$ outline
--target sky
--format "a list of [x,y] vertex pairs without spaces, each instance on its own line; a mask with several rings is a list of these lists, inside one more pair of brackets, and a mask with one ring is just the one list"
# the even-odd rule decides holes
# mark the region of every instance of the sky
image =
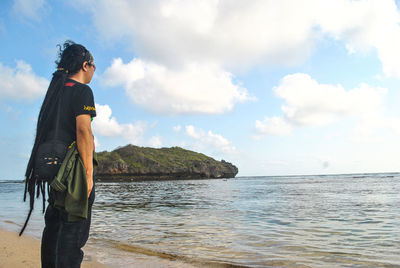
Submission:
[[90,85],[94,93],[97,115],[92,124],[97,151],[108,151],[129,144],[156,148],[178,146],[231,162],[239,168],[239,176],[261,176],[383,172],[400,172],[400,11],[396,0],[283,0],[277,1],[255,0],[251,1],[235,0],[91,0],[52,1],[44,0],[4,0],[0,4],[0,179],[22,179],[33,144],[38,113],[53,72],[57,55],[57,45],[69,40],[82,44],[93,53],[97,69]]

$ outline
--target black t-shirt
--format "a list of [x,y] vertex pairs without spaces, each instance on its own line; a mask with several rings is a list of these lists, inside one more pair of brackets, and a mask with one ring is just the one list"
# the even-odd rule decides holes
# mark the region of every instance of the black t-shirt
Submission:
[[[71,79],[67,79],[63,89],[61,105],[60,111],[59,134],[60,139],[70,145],[74,141],[76,141],[76,116],[83,114],[89,114],[92,118],[96,116],[96,111],[94,101],[93,93],[91,89],[88,85],[80,83]],[[56,115],[55,115],[52,129],[54,130],[49,133],[49,137],[53,136],[55,127],[55,121]]]

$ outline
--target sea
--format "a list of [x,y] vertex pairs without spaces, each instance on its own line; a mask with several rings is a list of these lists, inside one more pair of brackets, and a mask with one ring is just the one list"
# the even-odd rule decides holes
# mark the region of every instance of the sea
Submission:
[[[90,238],[85,250],[87,256],[112,267],[305,267],[400,267],[400,173],[380,173],[376,174],[358,174],[295,176],[239,177],[231,179],[180,180],[103,183],[96,183],[96,200],[94,205]],[[23,225],[30,204],[22,202],[24,184],[16,181],[0,181],[0,228],[16,231]],[[39,239],[43,226],[43,218],[40,200],[37,200],[34,214],[27,228],[26,233]]]

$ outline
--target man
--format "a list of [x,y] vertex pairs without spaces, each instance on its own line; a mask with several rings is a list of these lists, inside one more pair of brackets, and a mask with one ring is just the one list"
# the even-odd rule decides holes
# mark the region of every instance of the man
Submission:
[[56,134],[57,138],[67,145],[76,143],[80,158],[84,166],[83,177],[87,179],[79,182],[82,187],[87,187],[86,205],[87,213],[86,218],[72,220],[67,210],[55,205],[55,201],[66,194],[60,193],[51,188],[49,195],[49,204],[46,210],[45,223],[42,239],[41,253],[42,267],[72,268],[80,267],[83,257],[83,253],[81,249],[87,241],[89,234],[91,215],[91,208],[95,199],[93,162],[94,142],[91,127],[91,119],[96,116],[93,94],[89,84],[96,68],[91,54],[84,46],[68,41],[63,44],[63,51],[60,46],[59,60],[57,62],[57,71],[54,73],[41,108],[38,120],[35,142],[26,172],[26,192],[29,192],[31,200],[31,211],[33,207],[33,199],[35,195],[35,185],[42,188],[42,195],[44,186],[39,176],[35,176],[35,159],[38,147],[44,142],[52,139]]

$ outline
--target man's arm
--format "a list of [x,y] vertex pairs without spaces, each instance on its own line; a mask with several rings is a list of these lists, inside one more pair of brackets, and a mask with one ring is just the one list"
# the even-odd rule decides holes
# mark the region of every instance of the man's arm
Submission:
[[88,190],[88,196],[89,196],[93,187],[93,146],[94,142],[91,127],[91,116],[88,114],[83,114],[76,117],[76,127],[77,145],[79,153],[85,167],[86,171]]

